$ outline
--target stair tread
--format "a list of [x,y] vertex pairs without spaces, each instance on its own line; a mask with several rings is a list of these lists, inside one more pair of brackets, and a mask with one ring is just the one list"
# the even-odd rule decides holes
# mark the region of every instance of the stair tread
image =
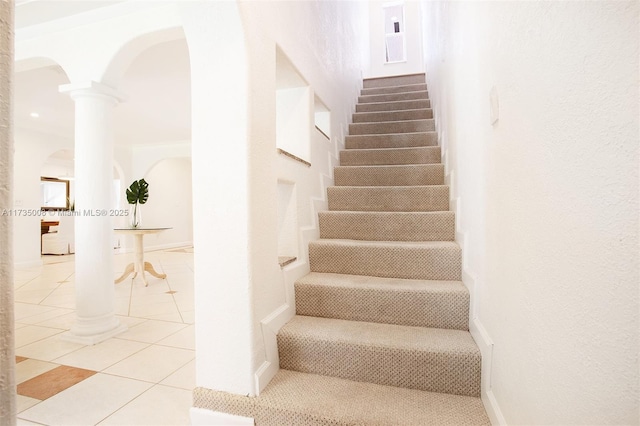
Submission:
[[376,152],[385,153],[383,152],[391,153],[399,151],[400,152],[409,152],[417,150],[427,151],[428,150],[438,150],[441,148],[437,146],[425,146],[421,147],[396,147],[374,148],[347,148],[341,152],[347,151],[353,153],[361,152],[363,153]]
[[359,321],[449,329],[468,330],[468,320],[469,292],[461,281],[430,280],[370,277],[372,276],[312,272],[295,281],[296,303],[296,314],[301,315]]
[[454,241],[370,241],[362,240],[340,239],[320,239],[310,242],[310,244],[319,245],[346,246],[352,246],[356,245],[362,247],[416,248],[431,248],[436,249],[440,248],[453,249],[459,249],[459,244]]
[[477,397],[454,395],[394,387],[281,369],[265,389],[256,398],[199,388],[195,388],[194,397],[194,405],[199,406],[205,402],[214,405],[218,410],[241,416],[254,417],[257,424],[284,424],[349,425],[491,425],[481,400]]
[[401,190],[406,189],[421,188],[444,187],[448,187],[448,185],[412,185],[414,186],[408,185],[397,185],[392,187],[379,185],[377,186],[369,186],[365,187],[359,186],[332,186],[328,188],[339,188],[343,189],[347,188],[361,189],[359,188],[376,189],[382,189],[392,191],[395,189]]
[[382,101],[362,103],[356,103],[355,110],[356,113],[367,112],[382,112],[397,111],[409,109],[424,108],[431,108],[431,103],[430,99],[411,99],[409,100],[402,100]]
[[429,94],[428,90],[423,90],[419,91],[415,91],[396,93],[374,94],[366,95],[362,95],[358,96],[358,104],[381,102],[395,101],[412,100],[422,99],[427,100],[429,99]]
[[343,166],[376,165],[398,165],[421,164],[437,164],[441,163],[441,154],[440,147],[436,146],[421,146],[417,147],[377,148],[348,148],[340,151],[340,164]]
[[405,113],[410,114],[408,113],[425,112],[432,111],[432,108],[428,107],[424,107],[420,108],[403,109],[397,110],[378,111],[364,112],[354,112],[353,115],[356,116],[365,116],[374,115],[372,116],[381,115],[399,113]]
[[369,165],[347,166],[337,166],[333,169],[353,170],[366,169],[370,170],[375,169],[390,169],[399,170],[403,169],[412,170],[423,168],[439,168],[444,166],[440,163],[428,163],[426,164],[401,164],[379,165]]
[[320,285],[330,287],[343,287],[369,289],[390,290],[401,292],[429,292],[436,293],[443,292],[467,294],[468,290],[461,281],[453,280],[429,280],[375,277],[368,276],[328,273],[310,272],[310,273],[298,279],[295,284],[310,285]]
[[311,317],[297,315],[281,328],[278,334],[281,337],[289,336],[298,338],[325,341],[340,342],[351,345],[385,348],[391,348],[400,350],[446,354],[460,354],[480,356],[480,352],[469,331],[448,329],[420,327],[381,323],[354,321],[330,318]]
[[332,186],[327,188],[329,211],[403,211],[407,212],[422,211],[449,211],[449,185],[416,185],[414,186]]
[[452,241],[377,241],[355,240],[321,239],[309,243],[309,258],[310,270],[314,272],[322,272],[395,278],[441,280],[460,280],[461,251],[459,245]]
[[422,212],[390,212],[368,211],[350,211],[333,211],[319,212],[320,237],[328,239],[372,240],[381,241],[453,241],[455,237],[455,213],[450,211]]
[[390,86],[381,87],[373,88],[362,88],[360,95],[375,94],[381,94],[396,93],[396,91],[405,92],[409,91],[413,91],[428,90],[426,83],[416,83],[412,84],[406,84]]
[[[419,93],[423,94],[424,93],[428,93],[428,92],[427,88],[423,90],[419,90],[400,92],[387,93],[371,94],[361,94],[360,97],[379,96],[393,95],[397,95],[412,94]],[[403,87],[401,86],[387,86],[390,87]]]
[[[351,135],[347,135],[346,138],[356,138],[360,137],[364,138],[369,137],[386,137],[398,135],[418,135],[433,134],[437,133],[434,131],[421,131],[417,132],[401,132],[397,133],[375,134],[371,134]],[[364,123],[353,123],[356,124],[366,124]],[[433,119],[425,119],[429,120],[433,121]]]
[[[367,122],[351,123],[351,125],[364,127],[378,124],[379,125],[383,125],[404,124],[422,122],[434,122],[434,118],[421,118],[419,119],[404,120],[382,121],[375,121]],[[423,132],[406,132],[409,133],[425,133]]]

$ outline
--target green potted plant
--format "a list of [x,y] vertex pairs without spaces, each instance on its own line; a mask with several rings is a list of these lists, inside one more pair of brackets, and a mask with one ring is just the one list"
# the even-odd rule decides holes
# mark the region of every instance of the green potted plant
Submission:
[[148,183],[143,179],[133,182],[126,191],[127,202],[132,205],[130,214],[131,218],[130,224],[133,229],[141,225],[141,213],[138,204],[142,205],[146,203],[149,196]]

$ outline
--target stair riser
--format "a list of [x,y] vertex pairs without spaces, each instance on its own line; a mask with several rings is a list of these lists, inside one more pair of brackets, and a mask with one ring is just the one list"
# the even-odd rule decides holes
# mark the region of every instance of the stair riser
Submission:
[[[357,381],[436,392],[472,396],[480,396],[480,357],[467,354],[439,354],[406,349],[358,346],[343,342],[316,340],[306,336],[302,337],[278,334],[278,343],[280,363],[281,368],[300,372],[332,376]],[[330,353],[331,357],[321,356]]]
[[435,123],[433,119],[426,119],[424,120],[400,121],[393,122],[371,123],[357,123],[349,125],[349,135],[355,135],[378,134],[411,133],[420,132],[427,132],[435,130]]
[[455,241],[455,217],[453,212],[409,213],[348,212],[320,212],[319,217],[320,239],[344,239],[368,241]]
[[406,85],[385,87],[375,88],[362,89],[361,94],[363,96],[384,94],[403,93],[415,91],[427,91],[427,84],[413,84],[411,85]]
[[378,166],[362,167],[360,166],[348,167],[341,166],[334,169],[334,181],[336,186],[403,186],[426,185],[444,185],[444,165],[440,164],[431,164],[429,165],[389,166]]
[[355,110],[357,113],[364,112],[371,112],[392,111],[405,110],[418,109],[431,108],[430,100],[426,99],[422,99],[420,100],[416,100],[393,102],[372,103],[356,104]]
[[340,165],[345,166],[387,165],[420,164],[433,164],[441,162],[441,151],[439,147],[421,147],[419,148],[392,149],[352,150],[344,150],[340,152]]
[[403,247],[381,245],[377,246],[343,245],[334,245],[311,242],[309,247],[310,271],[315,272],[359,275],[390,278],[421,279],[428,280],[460,280],[461,270],[461,255],[459,247],[427,247],[423,246]]
[[423,132],[421,133],[397,134],[361,135],[351,135],[345,137],[345,149],[365,149],[396,148],[421,147],[436,146],[438,143],[437,132]]
[[362,104],[369,103],[392,102],[402,101],[406,100],[429,99],[429,95],[427,91],[416,91],[418,92],[396,93],[390,94],[376,95],[358,96],[358,103]]
[[422,74],[416,74],[399,76],[376,78],[367,79],[363,80],[363,89],[372,88],[383,87],[396,86],[416,84],[426,83],[425,74],[421,73]]
[[415,110],[396,111],[384,112],[356,113],[353,116],[353,123],[379,122],[407,120],[433,119],[433,111],[430,109],[417,109]]
[[359,321],[425,327],[464,330],[468,330],[469,294],[461,292],[453,293],[406,292],[383,289],[375,290],[352,287],[332,287],[295,283],[296,314],[298,315]]
[[416,212],[449,211],[449,186],[408,187],[396,188],[374,187],[341,187],[336,186],[327,188],[329,211],[367,211],[390,212]]

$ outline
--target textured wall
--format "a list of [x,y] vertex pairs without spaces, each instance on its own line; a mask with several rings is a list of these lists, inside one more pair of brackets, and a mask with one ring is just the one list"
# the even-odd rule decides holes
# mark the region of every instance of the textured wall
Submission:
[[[11,217],[0,214],[0,425],[14,425],[16,421],[15,376],[13,286],[13,258],[12,254]],[[14,46],[13,27],[13,0],[1,0],[0,5],[0,212],[12,207],[13,136],[12,131],[12,91]]]
[[[277,352],[272,356],[276,341],[265,342],[261,321],[275,313],[288,302],[282,272],[277,262],[277,183],[280,178],[297,183],[300,227],[312,218],[309,210],[314,197],[322,190],[331,156],[336,157],[337,141],[342,142],[360,84],[362,49],[367,47],[361,40],[366,31],[366,4],[361,2],[248,2],[238,2],[239,22],[234,2],[207,2],[201,9],[185,10],[185,32],[189,46],[192,71],[192,140],[196,308],[197,374],[196,381],[199,386],[242,394],[252,394],[268,380],[265,369],[277,365]],[[312,168],[295,163],[296,170],[279,166],[288,159],[279,158],[276,149],[276,46],[280,47],[315,93],[331,111],[334,142],[311,143]],[[301,255],[301,270],[309,267]],[[299,242],[310,236],[301,232]]]
[[[436,119],[460,211],[458,225],[463,234],[466,273],[475,278],[475,314],[494,344],[492,367],[484,371],[487,387],[508,424],[638,424],[638,328],[638,180],[639,100],[638,1],[606,2],[424,2],[427,78],[434,101]],[[492,89],[499,102],[499,120],[491,125],[490,100]]]

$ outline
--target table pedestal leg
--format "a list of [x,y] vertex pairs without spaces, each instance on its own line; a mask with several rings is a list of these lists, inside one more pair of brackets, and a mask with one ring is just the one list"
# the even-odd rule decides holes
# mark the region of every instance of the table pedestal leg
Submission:
[[162,274],[156,271],[150,263],[144,261],[143,233],[136,233],[134,236],[134,262],[130,264],[126,267],[124,273],[114,282],[117,284],[121,282],[133,272],[133,279],[135,279],[138,274],[140,274],[145,285],[145,288],[148,284],[145,274],[145,271],[150,273],[154,277],[162,279],[166,279],[166,274]]
[[144,271],[148,272],[152,275],[157,278],[165,279],[166,278],[166,274],[162,274],[155,271],[151,263],[147,262],[144,262]]
[[134,236],[134,247],[135,251],[134,260],[135,270],[136,274],[140,274],[145,285],[145,287],[149,285],[144,274],[144,259],[143,238],[143,234],[139,233]]
[[[117,284],[121,282],[130,274],[135,272],[134,269],[134,265],[135,264],[131,263],[125,268],[125,270],[121,276],[115,280],[115,284]],[[135,274],[134,277],[135,279]]]

